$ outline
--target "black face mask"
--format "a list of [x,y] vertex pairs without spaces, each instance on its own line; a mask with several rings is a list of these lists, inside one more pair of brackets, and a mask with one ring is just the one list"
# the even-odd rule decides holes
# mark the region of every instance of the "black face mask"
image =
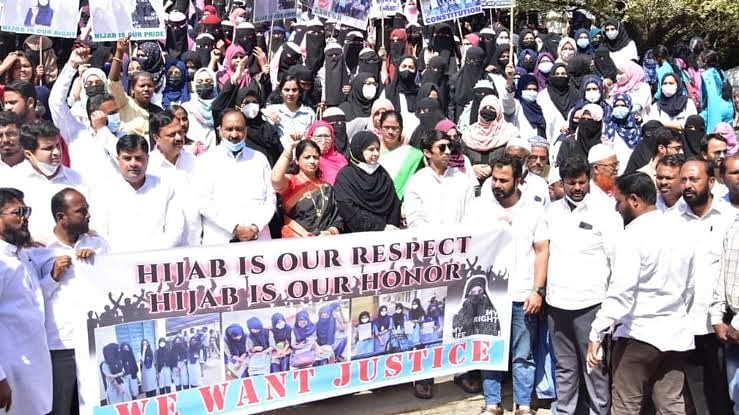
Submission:
[[201,85],[197,85],[195,89],[199,97],[203,99],[207,99],[211,96],[214,89],[214,85],[203,84]]
[[554,77],[550,77],[548,83],[558,89],[566,89],[569,84],[569,77],[564,77],[552,76]]
[[578,131],[585,137],[595,137],[598,133],[602,131],[602,123],[591,119],[580,119],[578,126]]
[[171,76],[167,77],[167,86],[173,89],[179,89],[182,85],[184,81],[182,76]]
[[497,114],[494,110],[487,108],[485,108],[480,111],[480,116],[484,121],[489,122],[493,121],[497,118]]
[[536,50],[537,48],[536,42],[534,41],[530,41],[526,42],[522,42],[523,47],[526,49]]
[[410,82],[415,80],[415,73],[409,70],[403,70],[399,71],[399,79],[404,82]]
[[105,93],[105,86],[102,84],[98,85],[92,85],[85,87],[85,91],[88,97],[88,98]]
[[476,305],[481,303],[482,301],[482,295],[480,294],[472,294],[474,295],[469,295],[468,298],[472,304]]
[[529,73],[533,73],[533,72],[535,68],[535,62],[533,61],[525,61],[522,63],[522,67]]

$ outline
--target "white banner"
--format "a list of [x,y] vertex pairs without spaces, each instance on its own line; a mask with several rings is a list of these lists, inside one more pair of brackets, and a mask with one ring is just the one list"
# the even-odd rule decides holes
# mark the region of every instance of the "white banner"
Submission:
[[254,23],[264,22],[285,19],[290,19],[297,16],[297,6],[295,0],[260,0],[255,2],[254,9]]
[[91,21],[93,26],[93,41],[114,41],[130,34],[132,40],[153,40],[162,39],[166,37],[163,3],[159,0],[89,0]]
[[34,34],[52,37],[75,38],[78,30],[79,12],[76,2],[67,4],[62,0],[13,0],[6,2],[3,7],[0,2],[3,11],[0,23],[3,31],[27,34]]

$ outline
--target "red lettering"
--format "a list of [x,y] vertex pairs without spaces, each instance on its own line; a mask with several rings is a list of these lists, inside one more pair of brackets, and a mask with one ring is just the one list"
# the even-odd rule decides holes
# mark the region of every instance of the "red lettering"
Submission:
[[259,400],[251,378],[244,378],[241,384],[241,388],[238,402],[236,403],[236,407],[240,407],[257,403]]
[[[287,372],[282,372],[277,374],[269,374],[264,376],[267,383],[267,400],[273,400],[280,397],[284,398],[286,395],[286,380]],[[278,396],[275,397],[273,396],[273,392]]]
[[131,401],[115,405],[115,409],[119,415],[141,415],[146,412],[146,408],[149,402],[149,399],[143,399],[141,400]]
[[176,409],[177,393],[169,393],[171,394],[164,395],[157,397],[158,411],[158,415],[179,415],[179,413]]
[[490,342],[485,340],[473,340],[472,345],[473,345],[472,362],[489,362],[490,358],[489,352],[490,350]]
[[298,381],[298,394],[306,394],[311,392],[311,387],[310,382],[311,378],[315,375],[315,368],[308,368],[293,372],[293,379]]
[[457,343],[452,346],[449,352],[449,358],[450,364],[457,366],[463,364],[465,360],[465,356],[460,356],[461,352],[466,351],[467,343]]
[[336,387],[343,387],[349,384],[351,377],[351,370],[350,372],[352,362],[343,362],[339,364],[340,376],[334,379],[332,383]]
[[386,368],[384,374],[384,378],[391,378],[399,375],[402,370],[402,360],[403,356],[400,352],[395,354],[392,354],[387,357],[385,364]]
[[[359,377],[361,382],[365,383],[374,381],[377,377],[378,373],[378,365],[377,363],[379,359],[377,356],[372,358],[364,359],[360,360],[359,365]],[[370,370],[370,365],[371,367],[371,373]]]
[[443,346],[439,346],[441,347],[436,347],[432,349],[432,358],[433,356],[432,365],[432,369],[437,369],[442,367],[443,363],[443,353],[444,349]]
[[229,383],[223,383],[219,384],[215,384],[203,387],[199,389],[204,406],[208,414],[211,414],[215,412],[220,412],[224,410],[225,397]]
[[418,373],[423,370],[422,361],[426,357],[428,353],[428,349],[422,349],[418,350],[414,350],[408,353],[408,356],[412,363],[411,373]]

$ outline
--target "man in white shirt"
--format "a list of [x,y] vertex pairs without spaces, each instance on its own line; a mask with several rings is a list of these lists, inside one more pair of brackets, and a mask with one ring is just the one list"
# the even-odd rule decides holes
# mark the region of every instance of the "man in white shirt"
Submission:
[[599,366],[603,360],[601,345],[606,334],[615,326],[612,367],[612,415],[640,415],[644,401],[652,400],[657,413],[685,414],[686,407],[683,393],[685,378],[683,370],[687,351],[694,347],[694,340],[690,330],[691,325],[688,313],[694,294],[694,253],[692,247],[684,242],[685,230],[674,215],[665,215],[655,207],[656,193],[652,179],[646,173],[639,172],[617,178],[615,194],[616,206],[626,226],[615,252],[616,261],[608,287],[607,295],[591,326],[588,362],[590,367]]
[[93,228],[108,241],[112,252],[126,252],[170,248],[179,246],[182,240],[185,225],[184,214],[179,206],[172,186],[155,176],[147,174],[149,151],[147,140],[142,136],[131,134],[123,137],[117,142],[118,166],[120,175],[109,183],[97,186],[92,192],[95,209],[92,214]]
[[728,191],[722,200],[734,208],[735,213],[739,214],[739,154],[734,154],[734,155],[727,157],[722,164],[719,170],[724,183]]
[[29,163],[19,168],[16,173],[23,182],[20,189],[25,192],[25,202],[39,211],[39,215],[35,215],[30,221],[30,229],[35,241],[47,243],[54,238],[51,232],[54,225],[53,217],[47,214],[51,199],[54,194],[65,187],[73,187],[83,192],[87,191],[81,176],[75,171],[66,167],[61,164],[60,131],[49,121],[38,119],[25,124],[21,129],[20,141]]
[[612,196],[615,186],[615,182],[618,172],[619,166],[619,162],[616,154],[612,147],[604,144],[597,144],[590,149],[588,156],[588,162],[591,169],[590,178],[591,176],[590,190],[591,194],[608,202],[610,207],[614,206],[615,201]]
[[106,241],[100,237],[89,234],[89,207],[85,198],[79,191],[67,187],[51,197],[51,215],[56,223],[53,229],[54,241],[48,244],[46,248],[36,249],[32,254],[42,270],[52,269],[56,262],[63,272],[58,273],[44,272],[40,282],[45,304],[45,326],[48,345],[51,355],[54,388],[52,414],[71,414],[77,410],[77,379],[74,346],[76,341],[74,329],[83,310],[79,307],[81,294],[86,290],[75,277],[76,271],[83,267],[88,266],[95,255],[107,253],[108,249]]
[[[12,169],[23,165],[26,160],[24,152],[20,142],[20,129],[22,121],[14,112],[6,111],[0,111],[0,170],[4,176],[13,175]],[[2,177],[3,185],[9,185],[8,177]]]
[[719,355],[720,343],[714,334],[709,315],[709,310],[720,269],[720,258],[724,233],[735,216],[729,214],[730,208],[712,195],[712,191],[715,181],[713,174],[714,170],[709,163],[701,160],[690,160],[683,165],[680,172],[684,199],[686,204],[678,216],[685,225],[685,236],[682,240],[695,249],[695,299],[689,312],[692,323],[691,331],[695,336],[695,349],[689,354],[685,372],[693,404],[698,414],[708,414],[723,413],[729,405],[725,373],[721,369],[721,360]]
[[448,162],[451,149],[451,141],[444,133],[432,130],[422,137],[421,142],[424,154],[428,162],[428,166],[415,173],[409,180],[406,186],[402,211],[408,227],[418,227],[423,226],[461,223],[465,219],[474,196],[474,189],[464,173],[455,168],[448,168]]
[[[545,179],[538,175],[532,173],[525,169],[519,185],[522,194],[522,198],[528,201],[532,201],[540,204],[544,206],[549,206],[550,200],[548,185]],[[506,156],[517,157],[525,166],[531,153],[532,148],[528,141],[520,138],[516,138],[509,141],[506,146],[505,152]],[[495,200],[492,193],[491,179],[487,178],[481,187],[480,192],[480,196],[485,196],[492,200]]]
[[52,371],[44,324],[44,308],[43,297],[38,286],[40,275],[24,248],[32,243],[27,222],[32,210],[24,204],[22,191],[10,188],[0,188],[0,408],[13,415],[46,414],[52,409]]
[[[549,237],[545,209],[541,204],[529,199],[523,199],[520,186],[523,170],[522,162],[516,157],[504,155],[491,162],[491,181],[493,195],[497,203],[492,203],[483,196],[477,198],[475,223],[484,223],[490,220],[503,220],[510,224],[513,236],[514,252],[508,290],[512,297],[511,350],[514,408],[517,407],[516,414],[533,414],[531,407],[531,398],[534,387],[536,365],[533,358],[538,322],[538,317],[544,298],[549,252]],[[487,412],[494,414],[503,414],[501,403],[501,387],[504,377],[504,372],[482,371],[482,384]]]
[[185,231],[181,245],[186,246],[197,246],[201,245],[202,223],[196,193],[192,186],[192,181],[196,165],[196,159],[195,155],[185,150],[185,136],[182,124],[171,109],[149,115],[149,130],[152,137],[151,141],[156,143],[156,148],[150,153],[149,172],[167,181],[174,187],[178,203],[182,207],[185,217]]
[[246,130],[246,119],[240,111],[230,110],[225,112],[221,125],[218,130],[221,140],[219,145],[205,153],[198,161],[194,180],[203,219],[203,245],[212,245],[271,238],[268,223],[275,214],[276,198],[271,182],[271,169],[265,156],[245,146]]
[[544,178],[546,177],[545,173],[549,165],[549,141],[545,138],[540,136],[528,137],[528,141],[531,147],[530,153],[526,160],[527,171]]
[[663,158],[657,163],[655,181],[658,191],[656,203],[656,207],[662,212],[667,213],[679,213],[686,202],[682,199],[682,188],[680,174],[680,170],[685,161],[684,155],[679,154],[674,155],[668,155]]
[[[551,204],[547,214],[550,237],[550,255],[548,265],[546,301],[548,305],[548,320],[554,354],[556,359],[555,378],[557,393],[557,412],[564,414],[575,414],[578,404],[588,406],[590,414],[608,415],[610,404],[609,375],[607,368],[588,371],[585,362],[591,325],[605,296],[614,260],[614,252],[617,239],[623,228],[623,220],[602,198],[590,194],[590,166],[580,155],[565,160],[558,168],[564,184],[565,197]],[[579,390],[584,390],[588,396],[581,396]]]

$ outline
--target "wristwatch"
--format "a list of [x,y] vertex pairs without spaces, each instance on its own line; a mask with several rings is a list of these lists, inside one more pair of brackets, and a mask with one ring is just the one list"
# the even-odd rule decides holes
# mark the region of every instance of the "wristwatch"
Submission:
[[545,298],[546,290],[546,288],[544,287],[538,287],[532,290],[543,298]]

